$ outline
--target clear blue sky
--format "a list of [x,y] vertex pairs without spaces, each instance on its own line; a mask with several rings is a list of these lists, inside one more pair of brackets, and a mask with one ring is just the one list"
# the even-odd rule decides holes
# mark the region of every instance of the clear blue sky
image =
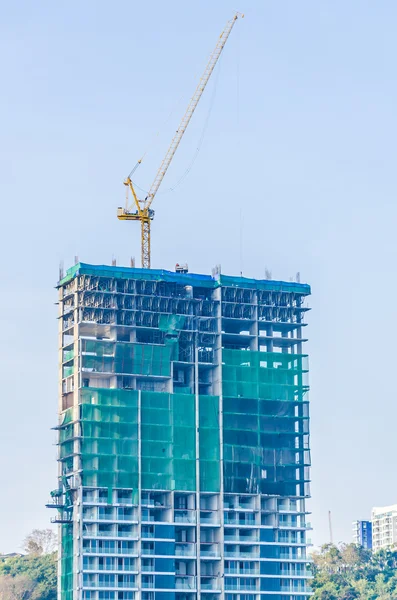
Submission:
[[300,270],[302,279],[312,285],[309,350],[311,354],[313,541],[318,544],[328,540],[327,511],[332,510],[335,540],[350,540],[352,519],[369,516],[371,506],[397,502],[395,455],[396,391],[391,384],[396,365],[396,147],[397,133],[396,34],[397,4],[391,0],[305,0],[240,0],[240,5],[224,0],[134,2],[93,0],[61,2],[4,2],[0,27],[1,97],[0,189],[2,202],[1,259],[1,308],[0,551],[17,551],[25,534],[35,527],[46,527],[52,514],[43,507],[56,483],[54,434],[57,406],[57,357],[56,284],[60,259],[69,267],[77,254],[84,262],[128,264],[130,255],[139,256],[139,227],[117,221],[114,211],[124,200],[123,180],[160,127],[158,141],[137,173],[137,183],[147,188],[218,34],[236,7],[247,15],[235,25],[217,75],[213,78],[164,183],[164,191],[175,184],[189,166],[209,113],[210,118],[201,150],[190,173],[173,193],[159,194],[155,202],[156,217],[153,228],[153,266],[172,269],[176,261],[188,261],[191,271],[208,273],[217,262],[225,273],[262,277],[267,266],[275,278],[288,279]]

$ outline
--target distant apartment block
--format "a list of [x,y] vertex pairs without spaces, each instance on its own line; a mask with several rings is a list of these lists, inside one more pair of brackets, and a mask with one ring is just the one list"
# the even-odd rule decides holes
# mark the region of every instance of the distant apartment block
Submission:
[[353,542],[361,546],[366,549],[372,549],[372,525],[371,521],[367,520],[358,520],[353,523]]
[[397,545],[397,504],[384,507],[374,507],[372,510],[372,547],[375,552],[383,548],[390,548]]

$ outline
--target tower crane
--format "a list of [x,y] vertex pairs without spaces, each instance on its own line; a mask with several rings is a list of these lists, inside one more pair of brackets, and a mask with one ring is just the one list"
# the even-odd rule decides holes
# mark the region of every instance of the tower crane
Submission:
[[[121,220],[141,221],[141,262],[142,268],[150,268],[151,258],[151,222],[155,214],[151,206],[155,196],[161,184],[201,97],[221,54],[234,25],[238,18],[245,16],[240,13],[235,13],[232,19],[228,21],[220,36],[201,77],[184,115],[167,151],[162,161],[147,195],[143,201],[139,199],[134,187],[132,176],[143,160],[141,158],[124,181],[127,188],[126,208],[119,207],[117,211],[117,218]],[[128,207],[128,189],[132,192],[133,204]]]

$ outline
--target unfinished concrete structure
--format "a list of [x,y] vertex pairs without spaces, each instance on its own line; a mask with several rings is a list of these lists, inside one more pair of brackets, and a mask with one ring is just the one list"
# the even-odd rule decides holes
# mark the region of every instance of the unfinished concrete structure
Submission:
[[59,283],[59,486],[52,494],[60,525],[60,600],[260,600],[302,600],[309,595],[306,550],[306,499],[309,495],[309,427],[307,357],[303,352],[306,300],[311,288],[304,284],[218,275],[211,276],[142,269],[79,264],[71,268]]

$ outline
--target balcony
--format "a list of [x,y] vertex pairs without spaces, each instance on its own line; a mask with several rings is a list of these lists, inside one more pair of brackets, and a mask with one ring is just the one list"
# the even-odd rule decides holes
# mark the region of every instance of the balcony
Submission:
[[247,583],[240,584],[240,581],[237,579],[229,579],[231,580],[226,579],[225,582],[225,590],[241,590],[248,591],[257,590],[257,587],[256,583],[249,584]]
[[258,541],[258,535],[256,531],[255,534],[254,534],[250,536],[246,536],[237,534],[229,534],[226,529],[224,535],[225,544],[227,541],[228,543],[233,542],[239,543],[243,542],[250,543],[257,543]]
[[219,518],[217,514],[205,513],[200,513],[200,523],[203,524],[207,524],[219,526],[220,524]]
[[201,549],[200,552],[201,557],[205,558],[208,557],[219,557],[219,548],[217,547],[215,548],[209,548]]
[[230,574],[235,575],[255,575],[259,574],[259,567],[254,567],[256,568],[243,568],[239,569],[235,568],[231,568],[225,569],[225,573],[226,575]]
[[133,541],[138,541],[138,536],[136,532],[130,532],[122,531],[118,532],[108,531],[98,531],[97,533],[90,531],[92,532],[85,532],[83,535],[84,538],[96,538],[100,539],[104,538],[121,539],[119,538],[126,539]]
[[[120,514],[122,515],[117,515],[114,520],[115,521],[117,522],[118,521],[134,523],[138,523],[138,521],[136,515],[124,515]],[[105,518],[101,518],[101,517],[97,520],[105,520]]]
[[193,576],[177,576],[175,579],[175,589],[178,590],[185,589],[189,589],[191,590],[196,589],[196,578]]
[[[94,580],[84,582],[85,587],[111,588],[135,588],[136,586],[135,577],[130,578],[128,575],[124,576],[100,575],[96,585]],[[123,577],[128,578],[123,581]]]
[[175,556],[195,557],[195,545],[193,544],[181,545],[176,544],[175,547]]
[[116,535],[112,530],[108,531],[97,531],[91,528],[83,532],[83,537],[86,538],[92,538],[99,537],[97,538],[110,537],[116,537]]
[[142,564],[141,568],[142,572],[146,573],[150,573],[155,571],[154,566],[154,564],[150,565],[148,565]]
[[174,515],[174,522],[177,523],[182,523],[195,524],[196,522],[196,515],[194,511],[184,511],[175,510]]
[[281,585],[280,591],[284,593],[299,594],[311,595],[312,594],[312,590],[307,586],[301,585],[303,586],[285,586]]
[[245,520],[228,513],[225,513],[224,518],[224,523],[226,524],[242,526],[251,525],[255,525],[255,518],[254,514],[250,514],[245,516]]
[[137,575],[138,573],[137,567],[126,566],[110,565],[104,565],[94,569],[93,568],[89,569],[84,569],[84,572],[101,573],[105,572],[107,573],[111,572],[112,573],[121,573],[125,572],[131,574]]
[[209,581],[201,582],[201,590],[212,590],[216,591],[220,589],[219,588],[218,579],[213,579],[215,580]]
[[259,558],[259,553],[258,551],[250,553],[248,552],[243,552],[235,550],[231,551],[225,551],[225,557],[228,558],[235,558],[239,559],[240,558],[255,559]]
[[111,548],[93,549],[95,548],[84,548],[83,551],[84,554],[107,555],[121,555],[137,557],[139,552],[135,549]]
[[306,571],[299,571],[299,572],[282,568],[280,571],[280,576],[283,577],[306,579],[311,575],[304,572]]
[[116,537],[121,538],[128,538],[132,539],[137,540],[138,538],[137,534],[134,532],[123,531],[119,531],[116,533]]
[[142,539],[150,539],[155,537],[154,531],[142,531]]
[[252,513],[257,510],[254,504],[252,503],[246,505],[238,504],[235,505],[226,501],[225,501],[224,505],[224,509],[228,511],[244,512],[248,512]]

